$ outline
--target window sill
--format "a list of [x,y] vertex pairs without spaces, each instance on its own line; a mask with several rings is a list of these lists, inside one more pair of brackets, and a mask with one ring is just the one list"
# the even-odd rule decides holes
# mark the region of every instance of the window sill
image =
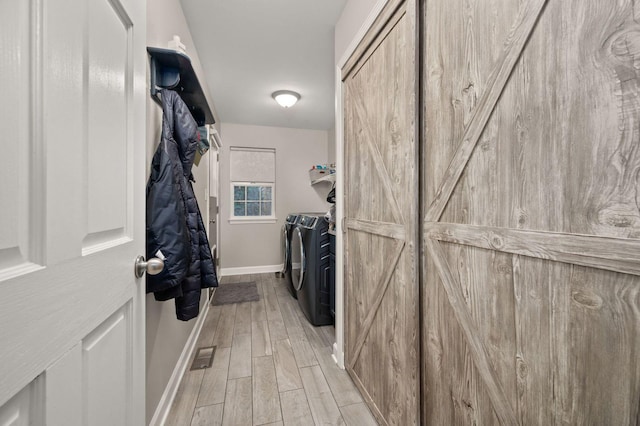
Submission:
[[249,218],[237,218],[229,219],[228,223],[234,225],[241,224],[272,224],[277,223],[277,218],[273,217],[257,218],[259,217],[253,217]]

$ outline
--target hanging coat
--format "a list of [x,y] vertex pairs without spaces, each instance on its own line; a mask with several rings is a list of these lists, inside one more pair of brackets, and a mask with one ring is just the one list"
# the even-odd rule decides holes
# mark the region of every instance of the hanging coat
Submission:
[[176,313],[178,319],[186,321],[196,317],[199,311],[201,289],[218,286],[213,260],[203,221],[192,186],[193,177],[191,173],[199,138],[196,123],[186,105],[175,91],[161,90],[163,112],[162,138],[152,160],[151,173],[147,186],[147,251],[147,258],[156,257],[163,259],[165,263],[164,271],[154,276],[147,274],[147,292],[153,292],[156,299],[161,301],[175,299]]

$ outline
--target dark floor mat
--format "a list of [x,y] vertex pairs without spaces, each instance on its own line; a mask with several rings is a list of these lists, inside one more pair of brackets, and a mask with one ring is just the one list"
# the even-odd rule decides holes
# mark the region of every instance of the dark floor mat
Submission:
[[223,284],[216,288],[211,305],[221,305],[256,301],[260,300],[256,284],[255,282],[241,282],[243,283]]

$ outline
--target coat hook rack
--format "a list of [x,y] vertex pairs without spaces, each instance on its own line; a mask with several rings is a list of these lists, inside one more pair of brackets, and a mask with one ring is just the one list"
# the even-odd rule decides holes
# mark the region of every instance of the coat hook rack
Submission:
[[184,54],[175,50],[150,47],[146,47],[150,57],[150,89],[151,95],[156,102],[161,103],[159,89],[171,89],[177,92],[189,108],[195,120],[199,126],[215,123],[213,115],[191,63],[190,58]]

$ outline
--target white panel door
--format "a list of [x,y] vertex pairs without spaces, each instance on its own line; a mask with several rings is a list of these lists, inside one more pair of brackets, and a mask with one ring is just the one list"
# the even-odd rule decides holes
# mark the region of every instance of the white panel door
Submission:
[[146,0],[0,0],[0,148],[0,394],[0,424],[95,425],[144,425],[144,281],[134,277],[134,258],[144,252],[145,165],[146,27]]

